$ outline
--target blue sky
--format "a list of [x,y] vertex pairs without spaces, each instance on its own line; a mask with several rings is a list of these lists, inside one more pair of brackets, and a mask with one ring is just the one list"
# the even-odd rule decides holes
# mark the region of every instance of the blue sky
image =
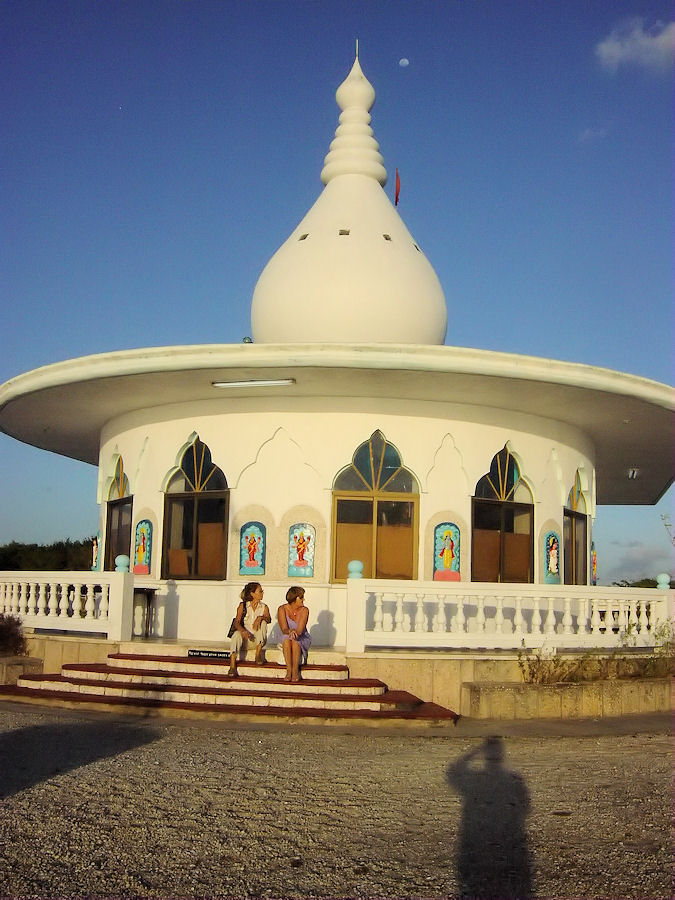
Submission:
[[[349,71],[358,36],[362,67],[378,93],[372,123],[390,174],[401,171],[400,213],[438,272],[449,306],[448,344],[525,353],[604,366],[672,383],[673,12],[670,2],[481,0],[267,0],[69,2],[6,0],[0,6],[2,143],[0,147],[0,288],[4,312],[0,381],[41,365],[91,353],[143,346],[240,341],[249,331],[250,296],[263,266],[318,196],[322,163],[337,124],[336,87]],[[96,528],[95,469],[24,446],[0,434],[0,542],[87,536]],[[601,582],[671,569],[673,548],[660,516],[672,514],[673,489],[655,508],[601,508],[594,527]]]

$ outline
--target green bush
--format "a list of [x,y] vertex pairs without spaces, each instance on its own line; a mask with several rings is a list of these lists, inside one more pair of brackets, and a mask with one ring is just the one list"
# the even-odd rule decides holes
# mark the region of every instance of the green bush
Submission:
[[23,656],[28,654],[28,649],[20,618],[8,614],[0,613],[0,653],[18,656]]

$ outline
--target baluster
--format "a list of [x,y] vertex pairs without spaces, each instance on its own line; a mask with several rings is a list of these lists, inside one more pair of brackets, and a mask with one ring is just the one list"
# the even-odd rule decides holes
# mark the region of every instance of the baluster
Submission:
[[566,635],[572,634],[571,598],[567,595],[564,599],[564,610],[562,620],[562,633]]
[[35,585],[35,590],[37,598],[37,614],[43,617],[48,617],[49,613],[49,597],[46,582],[42,582]]
[[484,607],[484,597],[482,594],[477,596],[477,617],[476,615],[477,632],[484,633],[486,621]]
[[86,586],[85,617],[87,619],[94,619],[95,604],[93,587],[89,582]]
[[4,613],[6,612],[5,605],[6,591],[7,585],[5,581],[0,584],[0,596],[1,600],[0,605],[0,612]]
[[647,620],[646,603],[642,600],[639,605],[638,628],[639,634],[646,634],[648,624]]
[[438,608],[435,620],[434,630],[438,633],[445,633],[447,630],[447,621],[445,609],[445,600],[443,594],[437,594],[437,604]]
[[515,604],[513,626],[513,630],[514,634],[519,636],[524,633],[524,618],[522,614],[522,597],[519,595],[515,597]]
[[58,585],[55,583],[50,583],[49,588],[49,618],[55,618],[58,616]]
[[109,584],[105,584],[101,586],[101,597],[99,611],[99,618],[103,620],[108,620],[109,600]]
[[577,629],[577,634],[586,634],[589,630],[588,626],[587,609],[587,598],[578,598]]
[[424,632],[427,630],[426,625],[426,618],[424,612],[424,599],[425,595],[423,594],[417,594],[417,600],[416,613],[414,623],[414,632]]
[[383,631],[383,596],[382,592],[377,592],[375,595],[375,600],[374,623],[373,629],[375,632],[379,632]]
[[597,599],[593,598],[591,602],[592,606],[592,611],[591,615],[590,628],[592,634],[597,634],[600,630],[601,623],[599,607],[599,602]]
[[540,608],[540,600],[539,596],[533,597],[533,610],[531,624],[531,634],[540,634],[542,622]]
[[547,634],[555,634],[555,616],[553,608],[553,598],[549,596],[547,603],[547,613],[543,631]]
[[627,607],[627,613],[626,630],[632,628],[633,632],[637,633],[637,602],[634,600],[629,600]]
[[30,607],[31,601],[31,586],[29,582],[24,583],[22,610],[20,610],[21,614],[30,615],[33,613]]
[[404,623],[403,602],[404,594],[400,593],[395,595],[396,599],[395,622],[394,632],[404,632]]
[[457,600],[457,610],[455,626],[457,632],[462,633],[465,631],[466,623],[466,619],[464,609],[465,597],[462,595],[458,595]]
[[496,599],[496,609],[494,623],[494,634],[502,634],[504,621],[503,608],[503,598],[500,594]]
[[17,610],[17,590],[16,583],[12,582],[10,586],[9,605],[9,610],[10,614],[14,615]]

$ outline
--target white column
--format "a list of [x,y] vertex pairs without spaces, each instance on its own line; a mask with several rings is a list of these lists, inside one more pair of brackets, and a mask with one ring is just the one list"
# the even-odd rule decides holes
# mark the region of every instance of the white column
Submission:
[[395,595],[396,599],[395,624],[394,632],[401,632],[404,630],[403,625],[404,620],[403,609],[403,602],[404,594],[400,593]]
[[522,598],[519,594],[515,599],[514,620],[514,626],[513,630],[514,634],[519,636],[524,633],[524,619],[522,613]]
[[445,633],[447,630],[447,621],[445,609],[445,595],[441,594],[437,594],[437,613],[435,619],[434,631],[438,633]]
[[564,599],[564,609],[562,621],[562,633],[566,635],[572,634],[571,598],[567,595]]
[[414,632],[426,632],[427,628],[426,617],[424,611],[424,598],[425,596],[422,592],[417,594],[416,614],[414,622]]
[[547,606],[547,614],[544,626],[544,632],[547,634],[555,634],[555,616],[553,608],[553,598],[549,596]]
[[542,622],[540,608],[540,598],[538,595],[533,598],[533,611],[531,625],[531,634],[540,634]]

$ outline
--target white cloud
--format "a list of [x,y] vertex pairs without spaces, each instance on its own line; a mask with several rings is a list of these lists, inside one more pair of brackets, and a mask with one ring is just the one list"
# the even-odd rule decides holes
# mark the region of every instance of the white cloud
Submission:
[[591,143],[600,140],[605,137],[608,129],[596,127],[586,127],[578,136],[577,141],[581,144]]
[[666,23],[658,22],[646,30],[644,20],[640,18],[634,18],[621,23],[613,28],[609,36],[598,43],[595,49],[596,57],[603,68],[614,75],[621,66],[630,65],[654,71],[666,71],[675,59],[675,22]]

